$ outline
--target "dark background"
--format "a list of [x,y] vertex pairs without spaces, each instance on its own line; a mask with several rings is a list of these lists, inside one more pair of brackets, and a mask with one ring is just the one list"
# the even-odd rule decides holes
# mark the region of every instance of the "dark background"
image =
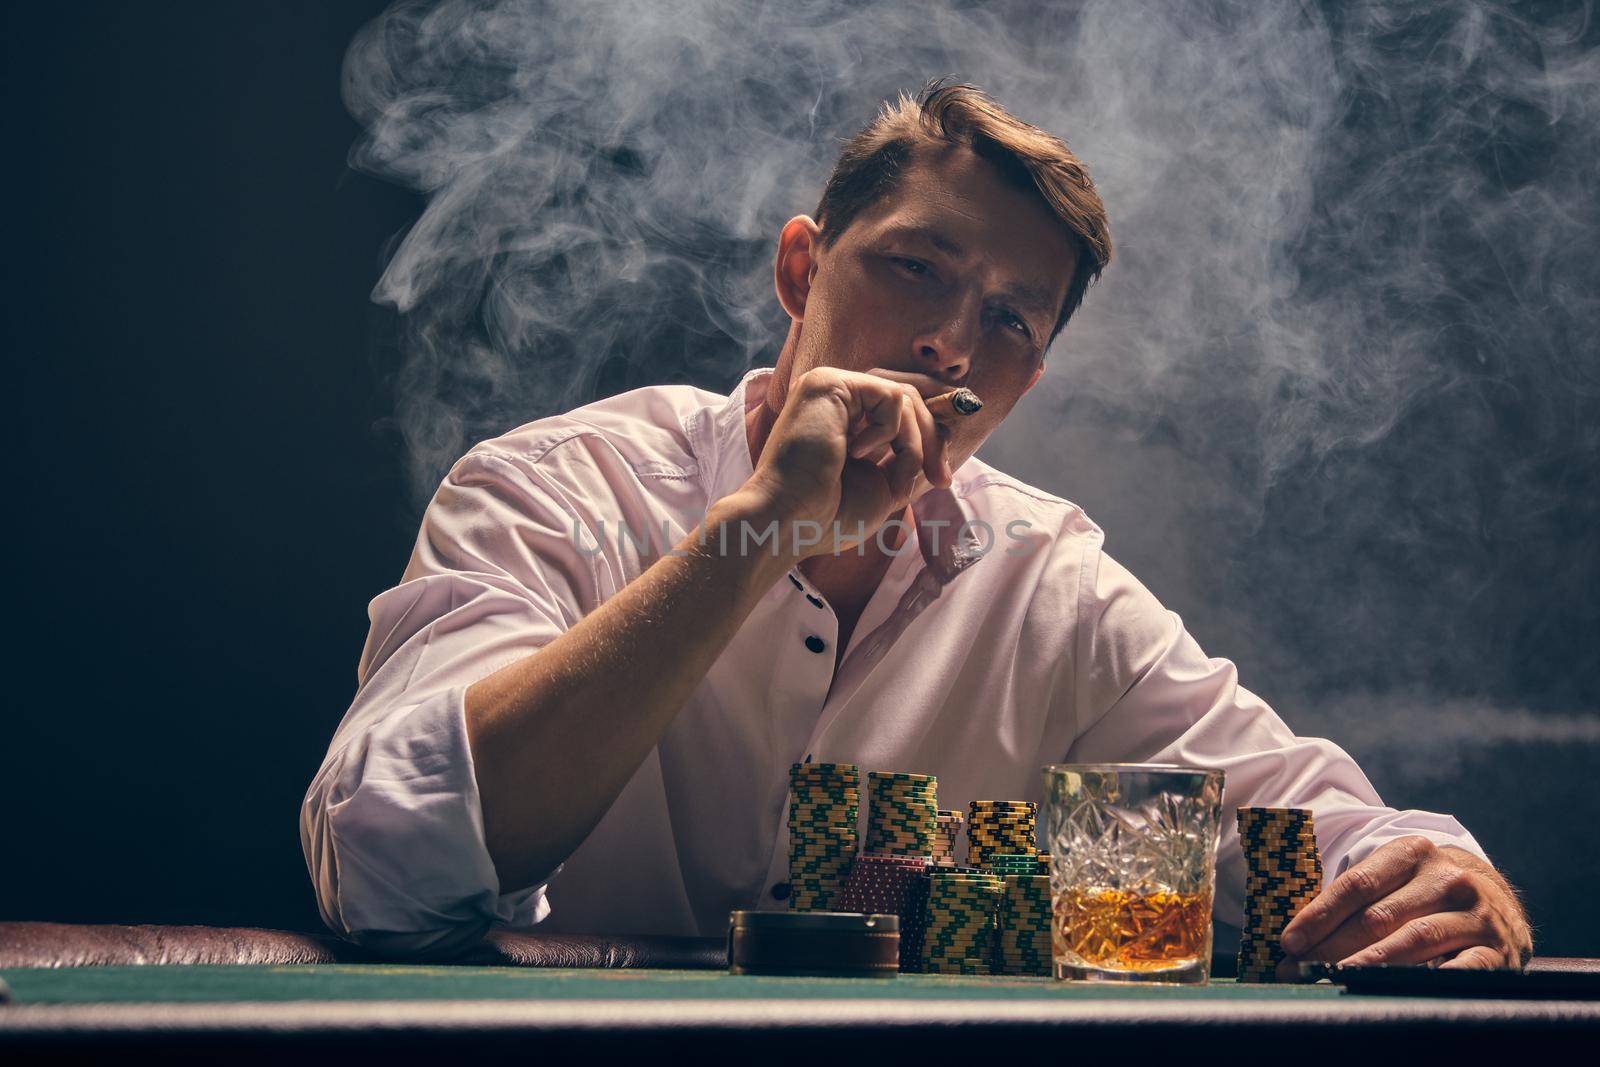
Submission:
[[[406,492],[386,381],[396,365],[395,322],[368,299],[389,247],[422,208],[421,198],[348,169],[345,156],[360,131],[339,100],[339,64],[355,30],[385,6],[375,2],[221,6],[194,4],[6,7],[6,116],[11,135],[5,355],[21,429],[12,453],[13,683],[3,733],[9,872],[0,882],[0,919],[240,924],[312,929],[319,925],[296,835],[298,803],[353,692],[367,601],[399,578],[418,519]],[[1600,954],[1600,933],[1576,870],[1594,871],[1585,822],[1594,813],[1588,749],[1550,744],[1476,755],[1402,804],[1455,812],[1527,892],[1545,954]],[[1501,799],[1532,775],[1557,805],[1534,825],[1506,826]],[[1255,678],[1249,649],[1216,648]],[[1124,557],[1137,574],[1155,570],[1133,549]],[[1569,646],[1592,656],[1593,638],[1568,634]],[[1579,831],[1575,864],[1561,843]],[[1575,551],[1584,538],[1572,535],[1553,551]]]
[[420,199],[349,171],[344,159],[359,129],[339,101],[340,59],[354,32],[382,3],[6,5],[6,108],[13,147],[6,351],[21,439],[11,476],[16,676],[4,737],[9,874],[0,881],[0,919],[247,924],[315,929],[319,924],[297,836],[297,807],[354,689],[367,601],[399,578],[416,530],[383,421],[384,313],[368,300],[386,242],[416,216]]

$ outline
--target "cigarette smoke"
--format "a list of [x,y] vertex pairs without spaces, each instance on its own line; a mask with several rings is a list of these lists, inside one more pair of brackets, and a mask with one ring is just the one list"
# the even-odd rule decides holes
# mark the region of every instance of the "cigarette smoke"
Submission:
[[986,461],[1082,504],[1107,531],[1108,546],[1296,728],[1326,734],[1396,770],[1386,789],[1449,772],[1462,749],[1501,743],[1596,745],[1600,569],[1585,537],[1596,527],[1600,309],[1600,30],[1589,3],[1362,2],[1292,5],[1229,0],[862,4],[637,1],[398,4],[360,31],[345,59],[344,99],[364,128],[351,165],[425,193],[427,208],[393,253],[373,298],[397,310],[403,334],[396,417],[418,506],[466,447],[521,423],[636,386],[679,381],[726,389],[747,366],[774,361],[788,324],[771,291],[771,258],[782,222],[813,209],[842,139],[867,122],[879,102],[941,74],[976,83],[1024,119],[1064,136],[1091,168],[1110,212],[1119,257],[1053,348],[1046,377],[984,450]]

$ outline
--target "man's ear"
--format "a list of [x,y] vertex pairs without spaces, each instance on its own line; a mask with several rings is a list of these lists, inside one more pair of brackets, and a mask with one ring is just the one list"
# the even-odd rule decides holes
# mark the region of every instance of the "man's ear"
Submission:
[[812,278],[815,274],[817,254],[820,250],[820,228],[809,216],[801,215],[790,219],[781,230],[775,265],[775,292],[786,313],[796,322],[803,321]]
[[1038,381],[1044,372],[1046,366],[1045,361],[1041,359],[1040,365],[1034,371],[1029,381],[1020,395],[1025,395]]

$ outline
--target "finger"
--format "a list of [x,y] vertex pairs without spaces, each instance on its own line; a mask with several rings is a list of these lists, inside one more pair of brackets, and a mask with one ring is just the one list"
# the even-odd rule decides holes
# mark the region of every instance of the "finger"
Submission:
[[893,455],[892,441],[871,447],[863,454],[855,454],[856,450],[852,449],[852,458],[863,461],[875,467],[881,466]]
[[852,382],[850,392],[853,403],[860,405],[859,413],[852,413],[852,425],[857,417],[864,418],[865,424],[854,436],[848,454],[853,458],[863,458],[878,452],[893,440],[899,431],[904,408],[902,400],[903,394],[899,388],[869,380]]
[[1279,962],[1275,970],[1276,981],[1290,983],[1304,981],[1299,972],[1300,961],[1290,956]]
[[1394,892],[1356,911],[1322,941],[1295,954],[1298,959],[1335,961],[1348,956],[1398,931],[1410,920],[1443,910],[1449,886],[1438,879],[1424,876],[1409,881]]
[[920,434],[923,458],[922,471],[931,485],[946,486],[950,480],[945,458],[946,438],[939,431],[938,425],[921,394],[909,388],[907,394]]
[[902,394],[901,401],[903,410],[900,427],[892,445],[894,453],[885,470],[893,496],[898,501],[902,501],[909,496],[916,477],[923,466],[924,459],[920,431],[912,406],[914,401]]
[[1405,964],[1421,964],[1437,957],[1484,944],[1486,936],[1492,932],[1478,916],[1465,912],[1442,912],[1411,920],[1393,934],[1340,961],[1341,965],[1358,966]]
[[[949,430],[943,430],[927,408],[924,396],[947,390],[940,380],[925,374],[873,368],[860,377],[898,384],[905,394],[912,397],[919,425],[923,430],[923,451],[926,475],[931,485],[947,484],[949,479],[944,477],[947,467],[944,446]],[[866,458],[877,464],[883,460],[887,436],[875,435],[868,444],[851,450],[851,458]]]
[[1443,962],[1439,969],[1500,969],[1508,967],[1500,954],[1490,947],[1480,945],[1468,948]]
[[1419,850],[1404,840],[1387,844],[1337,878],[1303,908],[1285,928],[1282,939],[1284,950],[1295,956],[1328,938],[1343,922],[1360,909],[1376,902],[1408,882],[1421,859]]

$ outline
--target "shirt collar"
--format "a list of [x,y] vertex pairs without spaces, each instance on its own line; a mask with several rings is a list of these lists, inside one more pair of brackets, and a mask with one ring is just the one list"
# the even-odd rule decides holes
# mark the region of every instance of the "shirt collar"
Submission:
[[[979,525],[982,521],[965,498],[965,481],[958,467],[949,488],[932,487],[913,503],[914,524],[911,536],[935,580],[945,585],[986,555]],[[707,504],[723,498],[741,487],[753,473],[744,416],[763,401],[775,368],[759,366],[746,373],[723,405],[708,409],[709,423],[704,433],[694,435]]]

